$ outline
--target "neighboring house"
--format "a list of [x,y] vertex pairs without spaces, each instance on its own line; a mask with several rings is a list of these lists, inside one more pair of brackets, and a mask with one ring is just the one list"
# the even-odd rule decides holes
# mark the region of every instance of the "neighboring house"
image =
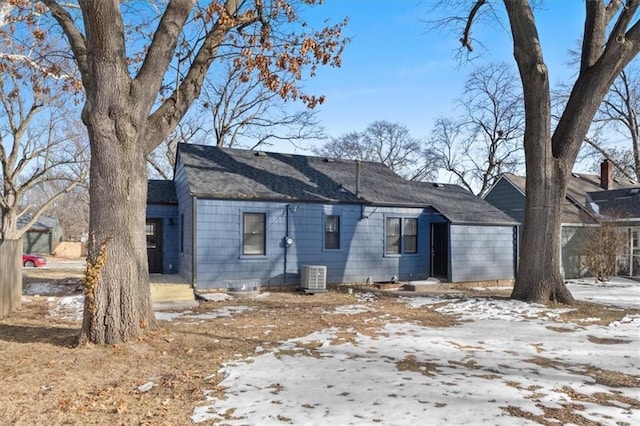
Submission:
[[[64,237],[63,229],[59,221],[56,217],[45,216],[41,216],[22,237],[23,243],[23,252],[29,254],[50,255],[54,254],[56,246],[63,241]],[[18,228],[22,228],[31,218],[22,216],[17,223]]]
[[451,282],[510,280],[514,279],[516,221],[459,186],[421,183],[405,181],[382,164],[296,155],[252,151],[179,143],[173,181],[149,181],[147,230],[151,272],[178,273],[198,288],[231,288],[242,282],[256,282],[263,286],[299,284],[301,268],[306,265],[325,265],[327,283],[407,281],[438,277]]
[[631,276],[640,276],[640,187],[629,189],[617,189],[604,191],[592,192],[587,193],[586,200],[586,205],[601,223],[607,223],[613,225],[622,230],[626,236],[627,247],[623,251],[622,267],[624,272]]
[[[574,278],[583,276],[586,272],[581,253],[583,243],[588,227],[599,226],[599,219],[588,205],[587,200],[588,194],[600,193],[612,190],[626,190],[638,187],[638,183],[628,179],[617,179],[613,177],[613,164],[605,160],[601,165],[601,175],[573,173],[568,182],[566,197],[566,201],[563,207],[562,230],[562,265],[565,278]],[[510,174],[502,175],[485,196],[484,200],[506,213],[521,224],[524,220],[526,178]]]

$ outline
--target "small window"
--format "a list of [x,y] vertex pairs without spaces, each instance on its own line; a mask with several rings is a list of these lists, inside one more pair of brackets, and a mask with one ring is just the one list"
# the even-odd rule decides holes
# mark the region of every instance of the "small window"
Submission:
[[336,215],[330,215],[325,217],[325,225],[324,244],[324,248],[328,250],[333,250],[340,249],[340,216]]
[[265,255],[265,238],[266,234],[265,229],[265,213],[243,213],[243,255]]
[[400,250],[401,222],[400,218],[392,218],[390,217],[386,219],[386,254],[401,254]]
[[413,254],[417,253],[417,234],[418,230],[417,223],[417,219],[413,218],[404,220],[403,245],[403,253]]
[[156,233],[156,224],[154,223],[147,223],[145,227],[145,231],[147,243],[147,248],[149,249],[153,249],[157,248],[156,241],[157,238]]

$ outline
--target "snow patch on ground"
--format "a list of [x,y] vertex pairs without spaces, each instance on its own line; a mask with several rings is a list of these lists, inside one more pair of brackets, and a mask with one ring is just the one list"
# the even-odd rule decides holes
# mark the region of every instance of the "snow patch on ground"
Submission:
[[[508,415],[506,408],[513,406],[536,415],[545,415],[541,407],[562,408],[562,404],[571,403],[577,392],[584,396],[575,412],[597,424],[636,423],[640,410],[614,399],[617,394],[640,400],[640,388],[613,388],[597,383],[593,371],[614,372],[637,377],[640,362],[637,355],[640,350],[639,315],[629,315],[608,327],[587,323],[579,326],[554,321],[562,310],[505,299],[420,297],[402,299],[412,309],[426,309],[435,304],[442,304],[436,310],[459,316],[466,321],[454,327],[436,329],[404,324],[389,324],[381,328],[375,337],[356,334],[355,341],[339,341],[339,329],[331,328],[282,343],[280,347],[266,351],[262,347],[255,357],[235,360],[223,366],[225,399],[216,399],[210,391],[205,394],[209,404],[195,408],[192,422],[214,421],[232,425],[289,423],[296,424],[409,425],[431,423],[506,425],[535,423]],[[631,293],[619,292],[617,298],[608,293],[610,286],[599,290],[605,300],[626,305]],[[611,396],[610,406],[587,400],[596,394]],[[597,301],[597,294],[577,291],[577,299],[594,296]],[[362,304],[344,308],[347,314],[356,308]],[[602,344],[609,338],[616,343]]]
[[[220,422],[231,425],[252,424],[294,424],[411,425],[428,423],[506,425],[535,423],[508,415],[506,408],[513,406],[536,415],[545,415],[541,407],[561,408],[563,404],[576,402],[576,413],[595,423],[606,425],[637,423],[640,411],[624,402],[624,398],[640,399],[640,388],[609,387],[601,383],[594,374],[623,374],[637,378],[640,367],[640,315],[629,315],[607,326],[595,325],[596,318],[584,320],[579,324],[555,322],[562,310],[500,298],[467,298],[443,295],[436,297],[400,298],[411,309],[435,309],[442,313],[456,316],[465,321],[453,327],[433,329],[413,324],[390,323],[380,328],[374,336],[361,335],[352,329],[329,328],[304,337],[287,341],[275,348],[259,347],[252,358],[237,356],[223,367],[225,399],[217,399],[211,391],[205,394],[208,403],[193,409],[192,422]],[[625,308],[640,308],[640,283],[617,278],[606,284],[572,280],[567,284],[575,298]],[[213,318],[230,317],[254,309],[247,306],[226,306],[200,315],[190,311],[156,313],[157,318],[172,321],[178,320],[196,324]],[[52,315],[81,321],[84,297],[47,297]],[[375,294],[357,292],[356,304],[339,307],[332,314],[352,314],[374,311],[369,305],[379,299]],[[593,398],[596,394],[610,397],[610,404],[600,404]],[[340,337],[345,331],[355,333],[355,339],[345,340]],[[22,296],[25,303],[39,296]],[[583,396],[576,401],[576,393]]]

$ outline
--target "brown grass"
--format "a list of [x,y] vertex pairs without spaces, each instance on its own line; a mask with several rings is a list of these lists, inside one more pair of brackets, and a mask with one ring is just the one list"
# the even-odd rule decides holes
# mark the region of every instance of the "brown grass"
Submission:
[[[435,327],[447,327],[456,323],[455,319],[426,309],[407,309],[405,304],[396,299],[382,296],[367,304],[377,311],[349,315],[333,313],[336,307],[358,303],[357,295],[332,291],[311,296],[288,292],[277,292],[268,298],[233,300],[222,302],[202,302],[193,314],[209,313],[225,306],[249,306],[251,310],[205,321],[181,318],[173,322],[163,322],[163,330],[149,334],[137,341],[115,346],[75,346],[81,323],[47,315],[50,307],[46,296],[30,296],[20,311],[0,321],[0,372],[2,379],[2,400],[0,412],[0,424],[30,425],[45,424],[181,425],[188,423],[194,407],[205,403],[204,390],[213,390],[213,395],[224,396],[218,384],[223,378],[218,371],[224,363],[234,358],[254,355],[258,346],[268,349],[278,346],[283,341],[331,327],[343,330],[337,337],[342,341],[355,343],[358,334],[376,337],[376,331],[387,323],[402,322]],[[80,279],[82,271],[31,270],[25,273],[24,286],[54,280],[67,291],[55,295],[76,294],[76,282],[67,278]],[[298,346],[301,352],[314,357],[318,342]],[[151,381],[154,387],[144,393],[137,388]]]
[[[258,345],[266,350],[279,346],[283,341],[331,327],[338,329],[340,342],[357,344],[359,334],[375,338],[384,324],[396,322],[443,328],[457,324],[455,318],[435,312],[433,307],[409,310],[406,304],[393,297],[382,294],[366,304],[375,311],[349,315],[334,313],[336,307],[359,303],[356,295],[338,291],[310,296],[289,292],[277,292],[266,298],[234,300],[223,302],[203,302],[194,310],[196,314],[210,313],[224,306],[247,306],[253,309],[225,317],[204,320],[181,318],[171,322],[163,322],[163,329],[146,335],[137,341],[115,346],[75,346],[81,323],[48,315],[49,303],[46,297],[31,296],[20,311],[0,321],[0,376],[2,380],[2,395],[0,399],[0,424],[25,425],[51,424],[88,425],[94,424],[127,425],[187,425],[194,407],[205,404],[204,390],[211,390],[216,397],[225,396],[219,384],[223,377],[218,372],[223,364],[235,358],[245,358],[255,354]],[[82,278],[82,270],[28,270],[24,276],[24,285],[55,280],[71,294],[76,292],[75,285],[66,278]],[[425,375],[438,374],[438,364],[413,359],[409,356],[396,364],[400,370],[418,371]],[[319,341],[297,346],[300,352],[313,356]],[[149,382],[154,383],[150,390],[144,392],[138,388]],[[281,385],[273,383],[274,403]],[[610,372],[591,372],[601,380]],[[580,321],[578,314],[565,321]],[[585,312],[586,317],[597,316],[593,311]],[[616,313],[608,318],[621,318],[621,313]],[[233,410],[227,413],[228,419],[233,419]]]

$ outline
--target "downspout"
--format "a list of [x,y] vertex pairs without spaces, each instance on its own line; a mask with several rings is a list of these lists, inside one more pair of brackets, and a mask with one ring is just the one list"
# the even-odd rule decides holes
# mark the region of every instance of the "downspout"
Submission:
[[285,238],[283,239],[284,253],[284,269],[283,274],[285,287],[287,283],[287,256],[288,248],[287,239],[289,235],[289,209],[290,205],[288,203],[285,208],[286,212],[285,213]]
[[197,219],[197,197],[194,195],[192,198],[192,285],[195,291],[197,287],[197,243],[196,239]]

